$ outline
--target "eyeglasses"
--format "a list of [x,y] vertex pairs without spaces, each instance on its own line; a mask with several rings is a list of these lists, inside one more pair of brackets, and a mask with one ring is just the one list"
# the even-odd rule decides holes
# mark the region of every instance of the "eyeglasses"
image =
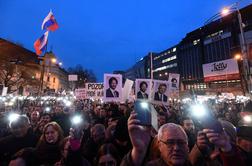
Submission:
[[101,162],[100,161],[99,166],[115,166],[117,164],[113,161],[106,161],[105,162]]
[[166,146],[170,148],[173,147],[175,144],[181,147],[186,145],[188,143],[186,141],[178,139],[179,140],[172,139],[170,139],[166,141],[158,140],[161,142],[165,144],[166,145],[168,145]]

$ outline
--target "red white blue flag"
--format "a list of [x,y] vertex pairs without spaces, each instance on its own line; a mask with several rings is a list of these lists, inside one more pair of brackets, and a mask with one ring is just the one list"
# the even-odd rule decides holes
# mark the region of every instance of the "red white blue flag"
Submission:
[[48,15],[47,15],[43,21],[42,25],[41,29],[42,27],[42,30],[45,30],[54,31],[59,28],[59,27],[53,14],[51,10]]
[[46,50],[47,43],[48,37],[49,32],[47,31],[42,35],[44,36],[42,36],[38,39],[35,41],[34,46],[37,56],[38,55],[42,54],[42,52]]

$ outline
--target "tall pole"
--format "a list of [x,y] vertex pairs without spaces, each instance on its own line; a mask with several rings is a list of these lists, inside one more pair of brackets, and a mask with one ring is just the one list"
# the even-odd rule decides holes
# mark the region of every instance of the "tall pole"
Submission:
[[152,80],[153,78],[153,55],[151,51],[150,53],[150,74]]
[[45,71],[45,57],[43,57],[41,58],[42,62],[42,67],[40,79],[39,95],[41,95],[43,90],[44,75]]
[[246,85],[245,90],[248,93],[250,93],[250,72],[249,68],[248,59],[247,48],[246,48],[244,32],[242,23],[242,19],[241,14],[238,8],[238,6],[236,6],[237,13],[239,26],[241,36],[240,40],[241,52],[242,52],[243,66],[244,70],[242,71],[244,72],[245,84]]

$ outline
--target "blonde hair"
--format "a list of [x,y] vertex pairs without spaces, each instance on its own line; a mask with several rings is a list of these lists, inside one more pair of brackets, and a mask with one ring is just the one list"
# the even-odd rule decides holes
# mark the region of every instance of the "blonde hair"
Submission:
[[58,142],[59,142],[63,140],[64,136],[63,135],[63,131],[60,125],[56,122],[51,122],[47,124],[46,124],[43,129],[43,133],[40,138],[40,141],[45,141],[46,143],[45,137],[45,133],[48,127],[50,126],[54,127],[52,128],[54,129],[58,132],[59,136],[57,143]]

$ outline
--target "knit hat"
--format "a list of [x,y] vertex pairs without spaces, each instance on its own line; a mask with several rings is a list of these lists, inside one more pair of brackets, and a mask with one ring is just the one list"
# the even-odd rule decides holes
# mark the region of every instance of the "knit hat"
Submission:
[[224,120],[220,120],[220,122],[225,131],[228,135],[230,138],[231,143],[236,144],[236,136],[237,138],[236,128],[233,124],[229,122]]

